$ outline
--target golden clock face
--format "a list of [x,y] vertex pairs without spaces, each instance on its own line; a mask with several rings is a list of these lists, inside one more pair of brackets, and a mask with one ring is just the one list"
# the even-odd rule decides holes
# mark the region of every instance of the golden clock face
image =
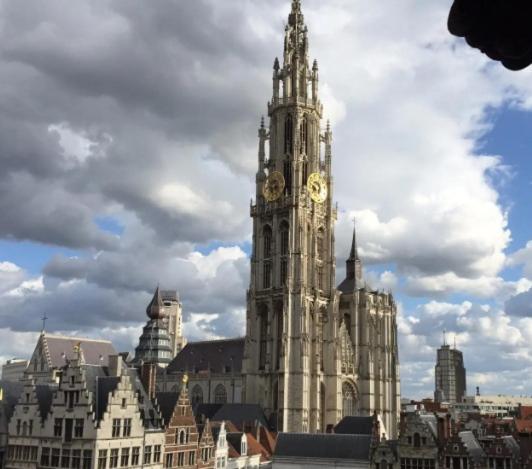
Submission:
[[325,179],[321,174],[317,173],[312,173],[309,177],[307,183],[307,189],[309,192],[311,199],[315,202],[320,204],[324,202],[327,198],[328,192],[326,183]]
[[280,172],[276,171],[270,174],[264,184],[263,189],[263,196],[268,202],[272,202],[278,199],[282,194],[284,190],[285,186],[285,180],[283,175]]

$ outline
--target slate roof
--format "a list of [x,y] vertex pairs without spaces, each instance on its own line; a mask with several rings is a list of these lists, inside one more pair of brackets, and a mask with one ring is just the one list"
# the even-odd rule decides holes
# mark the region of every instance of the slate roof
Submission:
[[186,372],[197,373],[203,371],[210,371],[216,373],[241,373],[244,349],[245,338],[212,341],[194,342],[188,343],[177,355],[168,366],[168,371],[173,372]]
[[339,434],[364,435],[373,436],[374,418],[370,416],[369,417],[359,416],[347,416],[342,419],[334,428],[334,433]]
[[356,280],[353,276],[353,278],[349,278],[347,277],[338,285],[337,290],[345,294],[354,292],[354,291],[358,290],[357,286],[356,285]]
[[471,431],[464,431],[459,433],[459,436],[466,448],[470,456],[477,462],[482,460],[485,456],[484,450],[483,450],[478,441],[474,435]]
[[262,409],[259,405],[253,404],[199,404],[195,411],[197,418],[201,420],[203,417],[215,422],[220,421],[232,422],[236,427],[243,431],[243,424],[253,424],[258,423],[265,427],[268,427],[267,420]]
[[368,435],[326,434],[286,433],[279,433],[274,455],[274,458],[304,458],[321,459],[369,461],[372,438]]
[[168,424],[171,418],[176,405],[179,399],[179,393],[175,392],[156,392],[156,401],[162,418],[165,425],[169,425]]
[[89,365],[95,365],[108,366],[108,356],[118,354],[111,342],[106,340],[99,340],[83,338],[52,335],[45,333],[43,335],[49,356],[51,368],[60,368],[64,366],[67,358],[71,360],[75,358],[74,351],[74,347],[79,343],[83,354],[85,363]]
[[97,390],[95,402],[95,409],[96,417],[98,421],[102,419],[104,414],[107,409],[109,399],[109,395],[117,388],[120,378],[118,377],[103,377],[97,379]]

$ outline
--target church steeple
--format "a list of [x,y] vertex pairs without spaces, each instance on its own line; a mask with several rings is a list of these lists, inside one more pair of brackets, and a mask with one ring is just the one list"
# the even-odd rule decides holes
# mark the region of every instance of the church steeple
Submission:
[[356,224],[353,228],[353,233],[351,249],[349,257],[346,262],[346,279],[339,285],[338,289],[345,293],[356,291],[359,287],[362,281],[362,263],[359,257],[356,234]]

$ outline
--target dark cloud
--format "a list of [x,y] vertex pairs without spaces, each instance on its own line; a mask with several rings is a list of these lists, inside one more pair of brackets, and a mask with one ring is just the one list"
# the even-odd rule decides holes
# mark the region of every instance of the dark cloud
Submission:
[[505,309],[507,313],[513,316],[522,317],[532,317],[532,288],[527,291],[519,294],[511,298],[507,301],[505,305]]

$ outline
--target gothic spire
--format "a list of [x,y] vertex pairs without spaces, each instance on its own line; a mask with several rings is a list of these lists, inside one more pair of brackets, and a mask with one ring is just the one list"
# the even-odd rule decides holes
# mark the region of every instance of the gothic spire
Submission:
[[159,286],[158,286],[151,301],[147,307],[146,312],[150,319],[160,319],[166,316],[166,313]]
[[354,224],[353,231],[352,243],[351,248],[350,255],[346,262],[346,277],[349,279],[353,279],[358,282],[362,280],[362,264],[358,253],[358,249],[356,235],[356,224]]

